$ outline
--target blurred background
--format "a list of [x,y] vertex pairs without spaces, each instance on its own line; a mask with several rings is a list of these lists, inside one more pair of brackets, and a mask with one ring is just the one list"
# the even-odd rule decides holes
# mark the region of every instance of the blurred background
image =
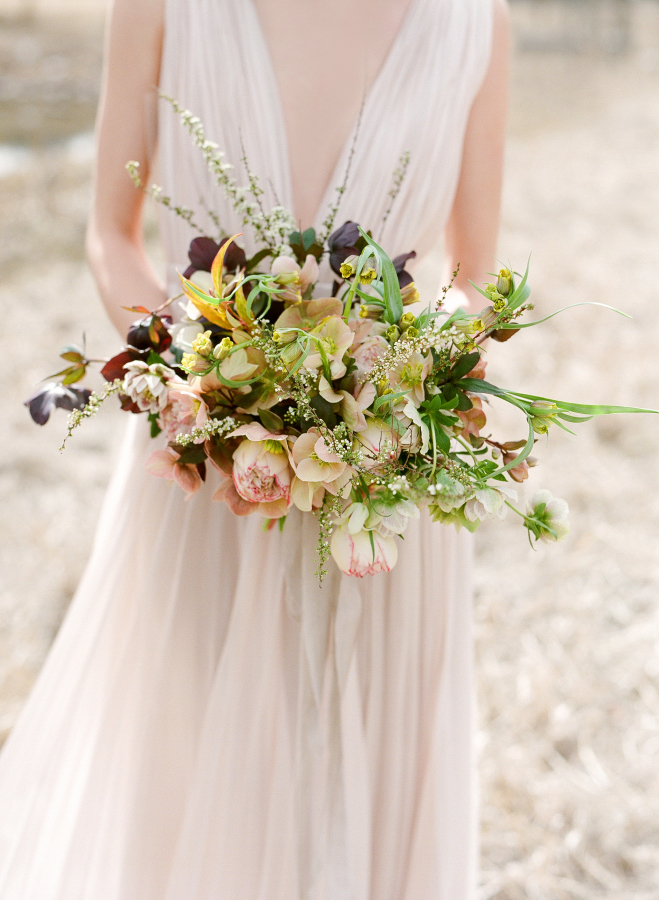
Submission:
[[[572,534],[563,544],[533,552],[516,521],[479,531],[476,604],[483,826],[482,900],[659,900],[659,419],[624,417],[588,423],[576,439],[559,432],[535,453],[542,461],[527,487],[548,486],[572,506]],[[89,201],[94,119],[101,65],[104,0],[0,0],[0,273],[3,451],[0,476],[0,740],[9,732],[50,646],[87,558],[100,505],[117,450],[121,416],[113,407],[76,434],[63,455],[57,451],[65,430],[65,414],[56,415],[49,428],[34,427],[21,404],[37,381],[56,369],[58,348],[86,334],[91,355],[104,355],[116,345],[83,259],[83,237]],[[490,352],[490,373],[500,383],[567,399],[659,407],[659,0],[510,0],[515,38],[511,118],[500,254],[520,269],[532,251],[533,298],[539,315],[587,299],[611,304],[634,316],[630,321],[598,308],[575,309]],[[147,225],[151,253],[159,257],[152,212]]]

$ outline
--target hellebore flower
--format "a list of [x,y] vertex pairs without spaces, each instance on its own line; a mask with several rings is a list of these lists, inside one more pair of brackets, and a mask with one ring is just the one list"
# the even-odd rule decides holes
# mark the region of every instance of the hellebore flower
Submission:
[[191,495],[197,492],[201,485],[201,477],[195,464],[184,464],[179,462],[179,457],[173,450],[169,449],[153,451],[146,462],[146,468],[149,473],[157,477],[161,477],[171,481],[175,481],[185,492]]
[[372,469],[377,467],[388,461],[394,461],[398,455],[399,438],[395,431],[380,419],[370,418],[366,429],[358,433],[355,438],[355,449],[361,449],[364,455],[363,464],[365,468]]
[[390,572],[396,563],[398,552],[394,537],[384,537],[376,532],[370,532],[362,530],[354,534],[350,533],[349,524],[344,524],[334,530],[331,541],[331,553],[338,567],[344,574],[359,577],[382,572]]
[[425,358],[419,353],[415,351],[408,359],[394,367],[389,374],[388,378],[391,386],[395,391],[403,390],[408,392],[406,397],[418,408],[425,398],[424,383],[432,367],[432,357],[429,353]]
[[172,369],[160,363],[149,366],[145,362],[136,361],[125,364],[126,374],[123,387],[123,393],[144,412],[158,413],[167,405],[170,383],[185,385],[187,383],[180,380]]
[[291,275],[295,277],[294,281],[290,282],[288,291],[283,292],[284,299],[288,299],[293,302],[298,301],[307,290],[317,282],[319,275],[319,269],[317,260],[312,254],[308,254],[303,267],[299,266],[296,260],[291,257],[282,255],[274,259],[271,266],[271,274],[278,276],[283,275]]
[[246,436],[233,454],[233,482],[237,492],[245,500],[259,504],[259,512],[270,518],[278,518],[285,515],[290,505],[290,489],[292,474],[289,464],[286,436],[271,433],[257,423],[251,423],[232,432],[231,436]]
[[568,521],[569,511],[568,504],[563,500],[555,497],[547,490],[543,489],[535,492],[527,508],[527,515],[530,520],[527,524],[531,532],[535,534],[536,538],[548,543],[559,541],[565,538],[569,532],[569,525]]
[[314,328],[311,334],[317,337],[312,343],[310,352],[305,360],[304,365],[308,370],[313,371],[320,368],[323,364],[320,347],[322,347],[330,369],[332,379],[341,378],[346,372],[346,366],[343,362],[343,357],[354,341],[354,334],[347,324],[339,316],[331,316]]
[[517,493],[514,488],[502,483],[495,488],[489,487],[481,489],[465,503],[464,512],[465,518],[472,523],[479,522],[498,516],[499,519],[503,519],[507,511],[505,504],[506,498],[517,500]]

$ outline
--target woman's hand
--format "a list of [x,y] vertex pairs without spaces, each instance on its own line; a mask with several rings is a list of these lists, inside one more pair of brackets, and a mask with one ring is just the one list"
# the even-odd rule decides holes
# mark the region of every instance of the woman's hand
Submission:
[[460,178],[446,234],[447,263],[451,273],[460,263],[460,271],[455,283],[474,304],[477,310],[485,303],[468,281],[481,282],[494,268],[499,223],[505,140],[508,113],[510,38],[509,14],[505,0],[494,0],[494,19],[492,53],[483,83],[472,107],[466,132]]
[[137,317],[121,308],[140,304],[153,309],[165,300],[165,291],[144,253],[142,230],[143,193],[135,188],[124,167],[129,160],[139,161],[142,178],[147,179],[155,150],[157,85],[159,80],[165,0],[113,0],[107,33],[103,87],[97,122],[97,153],[93,202],[86,243],[88,260],[109,316],[123,337],[129,325]]

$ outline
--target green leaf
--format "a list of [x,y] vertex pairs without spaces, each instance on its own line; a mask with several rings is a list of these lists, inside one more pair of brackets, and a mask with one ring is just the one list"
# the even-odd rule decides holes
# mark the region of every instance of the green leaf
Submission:
[[460,358],[450,371],[449,378],[452,381],[456,381],[462,378],[472,371],[480,360],[480,351],[474,351]]
[[400,320],[404,310],[397,273],[392,261],[380,246],[365,232],[360,228],[360,234],[374,250],[380,266],[382,279],[384,287],[384,295],[385,311],[383,316],[384,320],[390,324],[397,324]]
[[526,268],[525,273],[520,283],[512,294],[507,299],[508,308],[514,310],[524,304],[530,295],[530,287],[528,284],[528,276],[530,264],[530,255]]
[[158,413],[149,413],[148,418],[150,425],[150,435],[152,439],[157,437],[162,431],[158,423]]
[[68,370],[68,374],[66,374],[62,381],[62,385],[69,385],[79,381],[86,375],[86,367],[82,365],[80,366],[75,366]]
[[376,399],[372,410],[377,414],[380,409],[405,397],[409,393],[409,389],[404,391],[392,392],[392,393],[381,396]]
[[282,432],[284,425],[283,421],[275,412],[274,414],[271,410],[262,409],[258,410],[258,415],[264,427],[269,431],[275,433]]
[[271,254],[271,249],[266,248],[259,251],[246,262],[246,271],[250,272],[258,266],[261,261]]
[[321,419],[328,425],[328,427],[333,429],[337,423],[337,418],[332,406],[329,402],[319,395],[315,395],[310,401],[310,405]]
[[73,350],[68,350],[61,353],[60,357],[65,360],[74,363],[81,363],[84,358],[80,352]]
[[497,330],[517,330],[523,328],[528,328],[545,322],[565,311],[578,307],[587,305],[601,307],[612,311],[630,320],[632,316],[616,308],[609,305],[591,301],[584,301],[567,306],[554,312],[542,319],[527,323],[520,324],[516,322],[515,324],[510,323],[497,326]]
[[314,228],[310,227],[303,232],[301,236],[304,249],[308,251],[316,239],[316,233]]
[[197,464],[205,461],[207,457],[203,444],[199,445],[192,444],[181,449],[179,445],[174,445],[173,449],[180,453],[178,462],[184,464]]
[[163,357],[156,353],[155,351],[151,350],[147,358],[147,366],[156,365],[158,364],[167,365]]

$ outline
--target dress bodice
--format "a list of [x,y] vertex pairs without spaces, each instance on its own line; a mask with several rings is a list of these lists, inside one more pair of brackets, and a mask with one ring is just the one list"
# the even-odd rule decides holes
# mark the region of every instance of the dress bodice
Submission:
[[[470,109],[488,63],[491,43],[492,0],[413,0],[377,77],[364,100],[347,189],[342,196],[336,224],[351,218],[377,233],[388,203],[392,176],[405,152],[410,154],[408,170],[394,208],[380,235],[383,246],[392,256],[415,248],[420,259],[435,246],[447,222],[458,181],[464,135]],[[278,201],[289,209],[292,205],[291,175],[283,112],[272,62],[253,0],[167,0],[160,89],[200,117],[208,136],[224,150],[240,185],[248,183],[242,160],[244,148],[251,170],[260,178],[266,208]],[[223,229],[231,234],[245,229],[207,169],[202,157],[168,105],[162,103],[159,116],[160,182],[177,203],[196,209],[198,221],[212,233],[216,230],[204,212],[200,200],[218,213]],[[161,223],[166,255],[172,268],[184,264],[191,234],[187,225],[165,211]],[[341,153],[314,223],[318,229],[345,171],[357,122]],[[249,251],[253,246],[253,236],[247,232],[242,239]]]

